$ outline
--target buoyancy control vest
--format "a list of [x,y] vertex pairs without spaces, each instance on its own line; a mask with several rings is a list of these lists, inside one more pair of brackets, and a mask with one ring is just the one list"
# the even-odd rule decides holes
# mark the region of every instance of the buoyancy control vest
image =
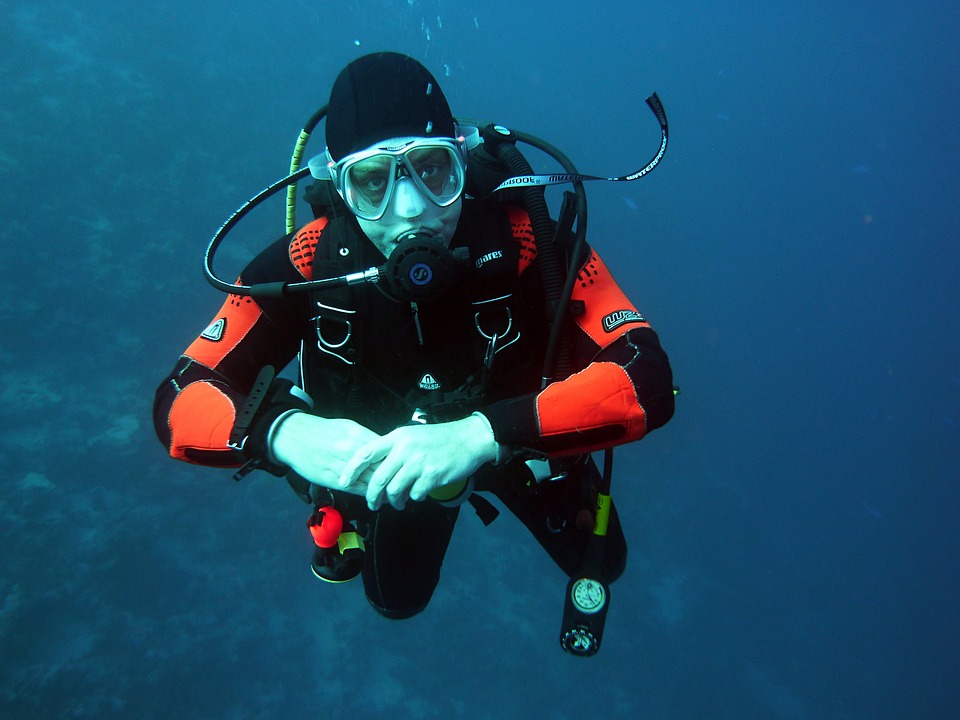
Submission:
[[[532,262],[536,253],[525,211],[517,206],[468,199],[464,201],[459,227],[450,247],[468,257],[458,263],[456,283],[438,298],[416,302],[395,298],[382,285],[369,283],[314,291],[310,295],[313,336],[304,340],[300,355],[301,380],[320,415],[352,418],[381,433],[410,421],[418,411],[431,421],[457,420],[493,401],[538,390],[548,330],[542,314],[543,299],[537,264]],[[312,277],[330,277],[356,271],[375,263],[377,252],[350,217],[340,215],[334,219],[320,219],[302,228],[300,235],[313,234]]]

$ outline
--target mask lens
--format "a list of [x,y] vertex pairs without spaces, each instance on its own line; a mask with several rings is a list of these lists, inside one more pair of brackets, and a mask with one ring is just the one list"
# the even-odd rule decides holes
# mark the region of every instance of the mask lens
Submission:
[[411,170],[411,176],[416,179],[418,185],[425,190],[432,201],[441,206],[448,204],[458,197],[463,189],[463,171],[462,164],[451,148],[444,146],[413,148],[405,156],[406,163]]
[[353,212],[362,218],[374,219],[383,214],[388,197],[388,192],[392,187],[396,173],[396,158],[385,153],[360,160],[344,168],[344,198]]

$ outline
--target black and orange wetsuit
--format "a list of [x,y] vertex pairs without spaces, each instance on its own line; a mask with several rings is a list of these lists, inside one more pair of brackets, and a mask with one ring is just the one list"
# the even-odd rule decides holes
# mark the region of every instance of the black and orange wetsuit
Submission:
[[[670,419],[674,407],[670,366],[654,331],[617,285],[601,258],[593,251],[580,263],[570,310],[569,349],[573,373],[541,390],[541,376],[547,336],[542,281],[528,216],[518,207],[466,200],[452,247],[469,248],[470,264],[457,286],[436,302],[398,302],[372,283],[333,293],[262,299],[230,295],[209,326],[187,349],[156,393],[155,430],[173,458],[213,466],[238,466],[245,456],[227,446],[237,413],[262,366],[284,367],[300,354],[302,380],[320,416],[351,418],[382,434],[409,421],[414,408],[428,411],[437,421],[454,420],[479,410],[488,417],[498,442],[527,453],[554,457],[574,455],[639,439]],[[379,264],[383,259],[350,218],[330,221],[323,217],[267,248],[241,274],[243,284],[301,280],[355,271]],[[370,599],[383,612],[396,605],[395,617],[413,614],[427,599]],[[380,510],[398,523],[424,512],[424,508],[394,511],[387,506]],[[248,452],[263,451],[264,424],[251,430]],[[344,310],[352,318],[350,342],[339,342],[345,336]],[[456,510],[444,509],[443,524],[451,529]],[[442,555],[446,541],[426,541]],[[410,585],[409,568],[398,581]],[[439,559],[429,582],[436,583]]]

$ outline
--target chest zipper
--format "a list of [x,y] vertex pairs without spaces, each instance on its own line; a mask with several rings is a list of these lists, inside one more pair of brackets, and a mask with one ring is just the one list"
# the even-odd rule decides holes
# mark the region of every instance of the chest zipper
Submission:
[[422,329],[420,322],[418,303],[414,302],[410,303],[417,334],[418,342],[421,347],[424,345],[424,339]]

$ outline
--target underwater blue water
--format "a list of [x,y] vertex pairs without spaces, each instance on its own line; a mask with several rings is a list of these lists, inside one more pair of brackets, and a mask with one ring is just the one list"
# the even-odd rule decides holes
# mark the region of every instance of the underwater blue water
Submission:
[[[960,464],[960,292],[960,142],[955,128],[960,102],[960,5],[946,2],[622,3],[521,2],[502,7],[448,0],[119,3],[0,1],[0,301],[3,309],[0,366],[0,718],[159,718],[775,718],[784,720],[960,717],[958,468]],[[359,583],[333,588],[312,578],[305,510],[280,480],[254,475],[238,485],[224,472],[173,463],[155,440],[149,416],[154,388],[222,300],[200,277],[201,254],[210,235],[240,203],[285,173],[299,128],[325,99],[336,72],[354,56],[383,48],[408,52],[434,71],[458,115],[499,121],[548,139],[590,174],[624,174],[643,165],[656,147],[659,132],[642,99],[658,90],[671,122],[671,145],[660,168],[635,184],[590,184],[590,239],[661,335],[681,389],[675,420],[640,443],[618,451],[614,491],[632,551],[626,575],[614,585],[603,650],[586,662],[563,655],[557,642],[565,579],[513,518],[503,516],[489,528],[463,513],[433,604],[417,619],[391,624],[367,608]],[[227,274],[283,229],[280,207],[253,215],[218,259]]]

